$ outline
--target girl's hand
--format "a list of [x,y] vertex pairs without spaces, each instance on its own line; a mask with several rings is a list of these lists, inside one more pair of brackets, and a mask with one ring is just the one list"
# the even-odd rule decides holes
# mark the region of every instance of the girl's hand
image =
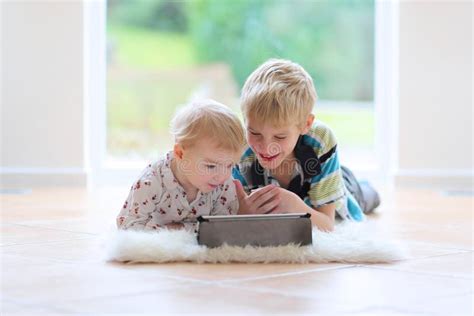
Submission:
[[233,180],[236,187],[236,191],[239,202],[239,209],[238,214],[242,215],[245,214],[264,214],[269,213],[276,209],[280,203],[280,192],[279,188],[273,185],[268,185],[262,188],[256,190],[248,194],[244,191],[242,184],[237,180]]
[[168,229],[175,230],[184,228],[184,224],[182,223],[168,223],[170,224],[165,224],[165,227]]

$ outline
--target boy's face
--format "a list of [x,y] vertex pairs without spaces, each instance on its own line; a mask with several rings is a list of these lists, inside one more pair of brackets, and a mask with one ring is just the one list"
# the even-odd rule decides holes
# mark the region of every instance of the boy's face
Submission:
[[[303,131],[294,124],[277,127],[263,123],[259,120],[249,118],[247,121],[247,140],[250,147],[256,155],[259,162],[263,168],[271,170],[281,166],[283,162],[287,163],[294,158],[293,151],[299,137]],[[287,171],[292,173],[292,169]]]
[[206,193],[216,189],[218,185],[223,184],[231,175],[232,168],[238,160],[240,153],[235,153],[231,151],[220,148],[210,140],[200,140],[190,148],[175,148],[175,155],[181,153],[181,169],[179,172],[184,175],[190,184],[202,192]]

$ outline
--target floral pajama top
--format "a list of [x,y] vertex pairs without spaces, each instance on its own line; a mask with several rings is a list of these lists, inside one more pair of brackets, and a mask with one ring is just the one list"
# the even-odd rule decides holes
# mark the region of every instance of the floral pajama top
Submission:
[[172,158],[172,152],[168,152],[164,158],[146,167],[139,178],[132,186],[129,194],[116,220],[119,229],[155,230],[171,223],[183,223],[186,229],[195,230],[197,218],[202,215],[235,215],[238,210],[238,202],[235,187],[231,177],[211,192],[207,193],[198,192],[193,202],[188,202],[185,191],[175,178],[170,166]]

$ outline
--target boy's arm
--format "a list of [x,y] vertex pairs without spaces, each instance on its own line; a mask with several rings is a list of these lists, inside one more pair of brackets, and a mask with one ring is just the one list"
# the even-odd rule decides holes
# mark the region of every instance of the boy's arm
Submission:
[[315,209],[312,208],[313,212],[311,213],[312,217],[311,216],[312,223],[318,227],[318,229],[325,231],[333,231],[335,222],[336,204],[331,202],[330,204],[323,205]]
[[[312,208],[314,212],[312,221],[320,228],[327,230],[332,230],[335,222],[335,217],[338,201],[344,198],[345,194],[344,183],[341,172],[338,151],[337,141],[333,132],[329,127],[319,122],[309,134],[312,137],[320,144],[320,147],[317,146],[313,148],[318,157],[321,167],[321,172],[312,178],[310,187],[307,198],[310,202],[308,208]],[[302,203],[307,204],[300,200]]]
[[279,188],[281,200],[280,204],[277,208],[273,213],[285,212],[304,213],[310,213],[312,217],[310,217],[312,224],[316,226],[319,230],[326,231],[332,231],[334,227],[335,221],[335,213],[336,207],[335,203],[331,203],[314,208],[309,206],[298,196],[294,193],[283,188]]

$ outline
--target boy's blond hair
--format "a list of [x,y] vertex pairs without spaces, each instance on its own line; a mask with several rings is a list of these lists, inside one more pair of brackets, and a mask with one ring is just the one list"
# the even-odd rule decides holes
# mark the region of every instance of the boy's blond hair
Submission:
[[245,145],[245,134],[241,123],[238,117],[226,106],[213,100],[208,99],[194,101],[181,108],[176,114],[171,123],[171,134],[175,137],[175,142],[180,144],[184,147],[190,147],[201,139],[208,139],[215,142],[218,147],[237,153],[241,153]]
[[278,59],[270,59],[258,67],[247,79],[242,89],[241,100],[241,107],[245,121],[249,118],[265,121],[275,126],[281,126],[293,122],[299,127],[303,126],[312,110],[317,98],[317,94],[311,76],[298,64],[288,60]]

